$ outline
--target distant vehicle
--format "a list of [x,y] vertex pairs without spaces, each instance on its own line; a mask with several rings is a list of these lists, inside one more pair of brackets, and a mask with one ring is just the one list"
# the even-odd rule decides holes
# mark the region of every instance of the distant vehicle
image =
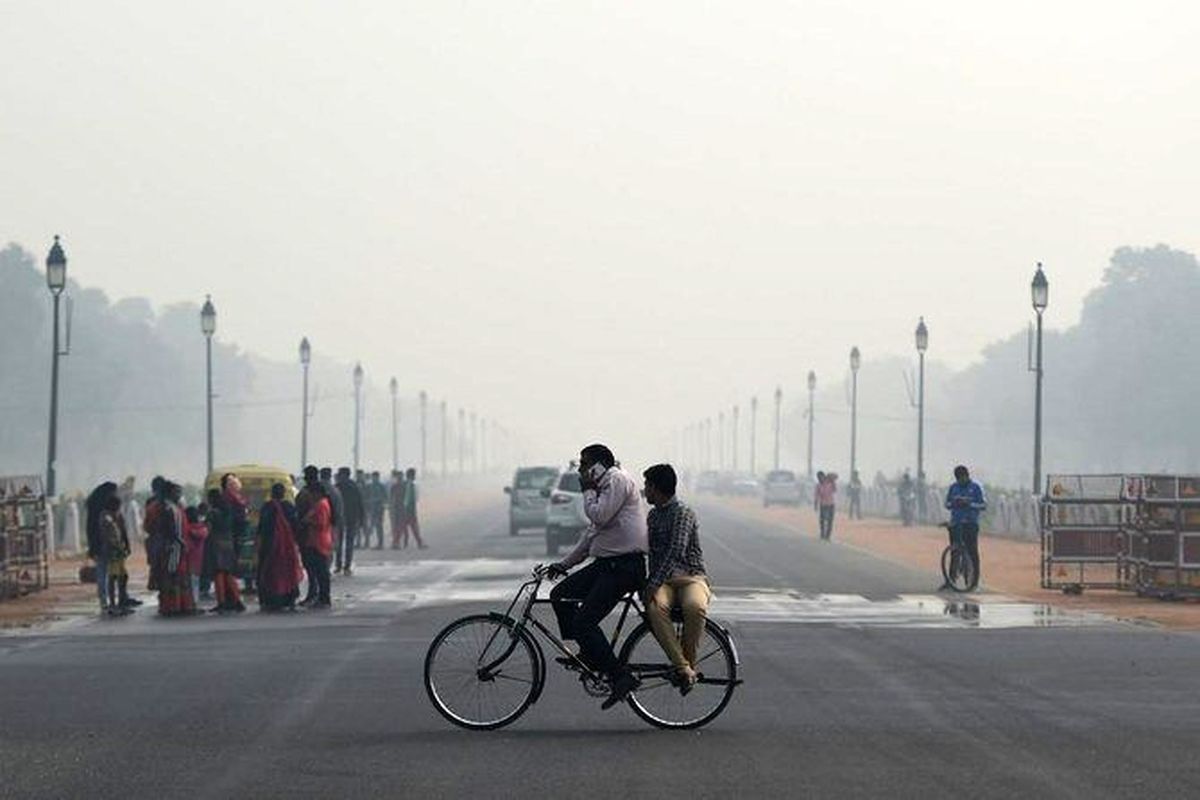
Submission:
[[548,556],[556,556],[560,546],[572,546],[576,544],[589,523],[584,511],[583,494],[580,477],[574,470],[566,470],[559,475],[556,486],[549,491],[549,502],[546,512],[546,547]]
[[510,495],[510,536],[517,536],[522,528],[544,528],[547,522],[546,515],[549,502],[549,489],[554,486],[560,472],[559,468],[547,466],[517,468],[511,485],[504,488],[505,493]]
[[706,492],[713,493],[717,491],[719,483],[719,473],[710,469],[699,473],[696,479],[694,491],[698,493]]
[[205,496],[210,489],[221,489],[220,481],[223,476],[230,473],[237,475],[242,485],[242,492],[248,502],[248,514],[252,527],[257,525],[259,511],[269,498],[272,485],[279,482],[285,486],[285,500],[294,501],[297,494],[297,490],[291,474],[283,468],[250,464],[216,467],[208,475],[204,483]]
[[805,499],[805,492],[804,487],[791,470],[774,470],[767,473],[764,481],[763,498],[764,508],[773,505],[801,505]]
[[729,487],[730,493],[740,496],[758,496],[760,489],[760,484],[752,475],[746,474],[737,474],[732,476]]

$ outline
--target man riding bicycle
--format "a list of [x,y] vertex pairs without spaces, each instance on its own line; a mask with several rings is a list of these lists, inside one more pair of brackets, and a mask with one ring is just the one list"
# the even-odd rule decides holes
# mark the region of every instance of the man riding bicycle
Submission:
[[[955,482],[949,487],[944,505],[951,513],[949,529],[950,545],[958,544],[965,548],[974,566],[977,581],[981,575],[981,568],[978,546],[979,516],[987,507],[986,501],[982,487],[971,479],[967,466],[960,465],[954,468]],[[943,583],[942,589],[954,588],[948,583]]]
[[648,548],[647,526],[638,488],[633,478],[618,466],[610,449],[603,444],[592,444],[582,450],[578,469],[584,491],[584,511],[591,524],[574,549],[563,559],[549,568],[549,577],[565,576],[570,569],[590,556],[593,560],[587,566],[562,580],[550,594],[563,639],[575,639],[579,646],[581,658],[589,667],[606,675],[612,684],[612,693],[601,706],[606,709],[622,701],[641,684],[636,676],[620,665],[600,624],[626,593],[642,590],[646,576],[645,554]]

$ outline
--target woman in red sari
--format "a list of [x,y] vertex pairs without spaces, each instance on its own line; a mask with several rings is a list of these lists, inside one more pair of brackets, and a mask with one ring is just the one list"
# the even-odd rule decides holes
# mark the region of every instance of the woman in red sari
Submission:
[[271,499],[261,507],[258,530],[257,577],[260,607],[262,611],[293,610],[299,593],[299,585],[304,574],[296,541],[297,522],[295,506],[285,499],[285,486],[277,482],[271,489]]
[[152,574],[156,576],[159,595],[158,614],[166,616],[190,615],[196,612],[192,596],[186,545],[183,534],[185,521],[185,513],[181,502],[182,490],[178,484],[167,481],[164,485],[163,500],[154,525],[157,552],[151,565]]

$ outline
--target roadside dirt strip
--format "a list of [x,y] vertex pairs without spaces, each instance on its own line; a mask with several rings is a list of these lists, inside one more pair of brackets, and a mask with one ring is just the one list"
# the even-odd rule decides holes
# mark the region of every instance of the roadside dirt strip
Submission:
[[[1040,546],[1038,542],[1020,541],[984,535],[979,538],[984,589],[1066,610],[1094,612],[1129,620],[1155,623],[1173,629],[1200,630],[1200,602],[1167,602],[1139,597],[1125,592],[1090,590],[1077,597],[1040,588]],[[948,541],[944,529],[937,527],[903,527],[898,520],[876,519],[851,520],[840,514],[835,520],[833,541],[906,566],[938,573],[940,556]],[[717,497],[706,495],[696,500],[716,503],[742,514],[794,530],[797,535],[816,538],[817,523],[816,514],[811,508],[779,507],[763,508],[760,500],[747,497]]]

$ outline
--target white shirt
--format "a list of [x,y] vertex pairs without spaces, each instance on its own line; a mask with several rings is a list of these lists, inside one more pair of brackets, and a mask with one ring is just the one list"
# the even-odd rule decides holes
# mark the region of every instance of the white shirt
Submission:
[[632,553],[644,553],[648,551],[646,515],[636,483],[627,472],[615,466],[608,469],[598,480],[596,488],[584,491],[584,505],[585,513],[591,524],[575,547],[559,564],[569,569],[589,557],[600,558],[612,557]]

